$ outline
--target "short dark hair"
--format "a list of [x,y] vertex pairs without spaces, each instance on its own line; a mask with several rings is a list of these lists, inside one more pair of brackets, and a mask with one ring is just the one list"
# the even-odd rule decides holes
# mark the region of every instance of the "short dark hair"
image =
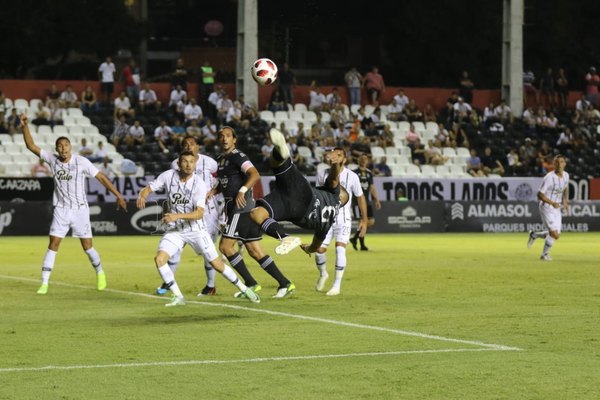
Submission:
[[228,129],[231,130],[233,138],[237,138],[237,135],[235,129],[229,126],[225,125],[218,131],[217,135],[219,135],[224,129]]
[[184,156],[194,156],[193,152],[189,151],[184,151],[180,153],[179,158],[180,159]]
[[58,146],[59,141],[64,140],[66,140],[69,144],[71,143],[69,138],[65,136],[61,136],[57,138],[55,142],[55,147]]
[[554,156],[554,160],[561,158],[565,159],[566,162],[566,157],[564,155],[559,153],[560,154],[558,154]]

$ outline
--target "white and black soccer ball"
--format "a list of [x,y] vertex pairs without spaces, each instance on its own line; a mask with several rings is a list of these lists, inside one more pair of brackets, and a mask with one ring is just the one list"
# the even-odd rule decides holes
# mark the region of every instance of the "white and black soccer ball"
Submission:
[[276,64],[271,60],[267,58],[261,58],[256,60],[253,64],[251,68],[251,75],[254,80],[259,84],[263,86],[269,85],[276,81],[278,74],[278,69]]

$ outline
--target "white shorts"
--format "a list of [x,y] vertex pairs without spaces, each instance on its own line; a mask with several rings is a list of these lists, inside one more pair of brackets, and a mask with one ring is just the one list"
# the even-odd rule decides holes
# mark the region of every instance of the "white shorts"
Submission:
[[74,209],[55,207],[53,213],[53,218],[50,230],[49,235],[62,238],[66,236],[70,229],[72,229],[72,236],[78,238],[92,238],[92,231],[90,221],[89,207],[83,207],[79,209]]
[[351,219],[343,220],[338,219],[332,226],[328,232],[326,237],[321,245],[323,247],[328,247],[334,236],[336,241],[346,244],[348,244],[351,233],[352,223]]
[[216,248],[207,231],[205,230],[199,230],[201,231],[181,232],[169,232],[163,235],[159,243],[158,250],[166,252],[171,257],[175,254],[183,249],[186,244],[188,244],[193,248],[197,255],[203,255],[207,261],[214,261],[218,256]]
[[562,217],[561,208],[554,208],[548,205],[540,205],[539,209],[541,217],[543,223],[549,231],[556,231],[559,233],[561,232],[562,222]]

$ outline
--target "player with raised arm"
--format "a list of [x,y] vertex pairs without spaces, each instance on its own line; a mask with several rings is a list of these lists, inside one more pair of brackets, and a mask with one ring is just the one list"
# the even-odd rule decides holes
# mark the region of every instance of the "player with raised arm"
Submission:
[[[373,205],[374,205],[377,210],[381,209],[381,206],[376,189],[373,183],[373,172],[367,168],[369,162],[369,158],[365,153],[358,158],[359,167],[353,171],[358,175],[361,183],[367,205],[368,227],[372,227],[375,222]],[[357,245],[357,241],[360,241],[360,250],[365,252],[369,250],[365,243],[365,234],[361,234],[360,230],[357,230],[356,232],[350,240],[354,250],[358,250]],[[372,198],[373,204],[372,204],[371,200]]]
[[202,256],[209,261],[211,266],[218,271],[241,291],[251,302],[260,303],[260,298],[253,291],[240,281],[232,269],[221,260],[202,220],[206,201],[206,186],[201,177],[195,173],[196,163],[196,156],[191,152],[182,152],[179,157],[179,170],[171,169],[161,174],[140,192],[136,204],[139,209],[145,208],[146,199],[150,193],[160,190],[165,189],[168,201],[169,212],[164,214],[162,222],[167,224],[167,230],[159,242],[157,253],[154,259],[158,271],[164,282],[173,294],[171,301],[166,306],[185,305],[185,299],[175,279],[174,273],[169,267],[167,263],[170,257],[182,250],[185,245],[189,244],[197,254]]
[[[226,202],[225,207],[227,220],[219,246],[221,253],[225,255],[229,262],[242,277],[247,285],[252,287],[257,291],[262,289],[248,270],[242,257],[236,247],[239,240],[243,243],[250,256],[274,279],[278,282],[278,288],[273,298],[284,298],[295,292],[295,285],[283,275],[272,258],[264,252],[259,243],[262,237],[259,227],[253,223],[249,216],[250,211],[254,206],[252,189],[256,183],[260,181],[260,175],[248,157],[236,148],[237,137],[234,128],[225,126],[218,133],[218,140],[221,146],[222,153],[217,159],[218,169],[217,175],[220,182],[212,193],[222,193]],[[238,292],[233,296],[240,297],[244,293]]]
[[[324,185],[320,187],[313,188],[304,176],[291,161],[289,149],[282,133],[275,129],[271,129],[269,135],[274,146],[271,156],[270,161],[275,173],[275,187],[267,196],[257,201],[257,206],[251,211],[251,217],[254,222],[260,225],[262,231],[281,242],[275,249],[277,254],[286,254],[295,248],[299,246],[309,255],[319,250],[329,230],[334,223],[338,214],[340,206],[344,206],[348,201],[348,194],[345,189],[340,187],[339,177],[345,155],[344,149],[336,148],[327,153],[330,169]],[[302,244],[300,238],[288,235],[277,221],[289,221],[300,227],[313,231],[313,237],[310,244]]]
[[61,242],[72,228],[72,237],[79,238],[83,249],[96,273],[97,289],[103,291],[106,287],[106,275],[102,267],[100,256],[93,246],[89,209],[86,193],[86,177],[94,177],[117,198],[117,209],[121,208],[126,211],[126,203],[122,195],[105,175],[96,168],[87,158],[77,155],[73,155],[70,140],[66,137],[60,136],[55,143],[56,155],[48,152],[35,144],[28,126],[28,117],[23,114],[20,118],[23,130],[24,139],[27,149],[49,165],[54,179],[53,210],[53,218],[49,234],[49,245],[42,263],[42,282],[37,294],[46,294],[48,290],[49,279],[55,263],[55,259]]
[[530,231],[527,245],[530,249],[537,238],[545,238],[543,250],[540,259],[544,261],[551,261],[552,259],[549,253],[555,241],[560,238],[562,223],[562,219],[561,208],[567,211],[569,207],[568,198],[568,193],[569,175],[565,170],[566,164],[566,160],[564,156],[559,154],[554,157],[554,170],[546,174],[543,180],[537,195],[539,202],[539,207],[541,218],[546,230],[536,232]]
[[[182,142],[182,152],[190,151],[196,156],[196,166],[195,173],[200,176],[202,180],[206,185],[207,193],[217,184],[216,176],[217,168],[217,162],[212,158],[203,154],[199,154],[199,147],[195,138],[187,135]],[[206,228],[212,240],[216,243],[220,230],[220,218],[222,214],[223,200],[222,194],[209,198],[204,210],[203,221]],[[205,257],[204,262],[205,271],[207,278],[207,282],[204,288],[198,294],[198,296],[216,295],[215,272],[210,263]],[[170,269],[175,273],[181,257],[181,250],[168,259],[168,264]],[[157,294],[162,295],[167,293],[168,289],[164,283],[155,290]],[[174,159],[170,168],[177,170],[179,169],[179,159]]]
[[[340,209],[335,222],[330,229],[326,237],[320,247],[315,254],[315,262],[320,275],[315,286],[317,291],[323,291],[328,275],[326,268],[326,254],[328,246],[335,236],[335,250],[336,254],[335,263],[335,277],[334,282],[331,288],[326,294],[330,296],[340,295],[341,283],[347,263],[346,252],[346,248],[349,241],[352,228],[352,196],[356,198],[360,213],[361,218],[357,230],[362,238],[364,235],[368,224],[367,211],[367,205],[358,175],[354,172],[343,166],[339,176],[340,185],[345,189],[348,194],[349,198],[348,202]],[[329,169],[325,169],[318,174],[316,183],[318,187],[325,185],[326,179],[329,174]],[[341,164],[345,164],[345,156]]]

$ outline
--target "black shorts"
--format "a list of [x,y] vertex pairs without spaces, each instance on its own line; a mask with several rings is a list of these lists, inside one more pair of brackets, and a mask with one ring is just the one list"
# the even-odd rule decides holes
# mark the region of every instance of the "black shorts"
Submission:
[[276,178],[274,190],[262,199],[257,200],[257,205],[265,207],[268,212],[270,217],[278,221],[292,221],[302,219],[305,215],[312,202],[313,194],[310,184],[288,157],[281,166],[275,168],[274,172]]
[[101,89],[102,93],[112,94],[114,90],[114,83],[112,82],[102,82],[101,85]]
[[239,240],[246,242],[261,240],[262,237],[260,227],[252,221],[248,212],[240,213],[235,212],[236,205],[235,204],[235,200],[228,200],[225,207],[227,218],[225,227],[222,232],[222,236],[228,238]]
[[372,203],[367,203],[367,215],[368,219],[374,219],[374,209]]

